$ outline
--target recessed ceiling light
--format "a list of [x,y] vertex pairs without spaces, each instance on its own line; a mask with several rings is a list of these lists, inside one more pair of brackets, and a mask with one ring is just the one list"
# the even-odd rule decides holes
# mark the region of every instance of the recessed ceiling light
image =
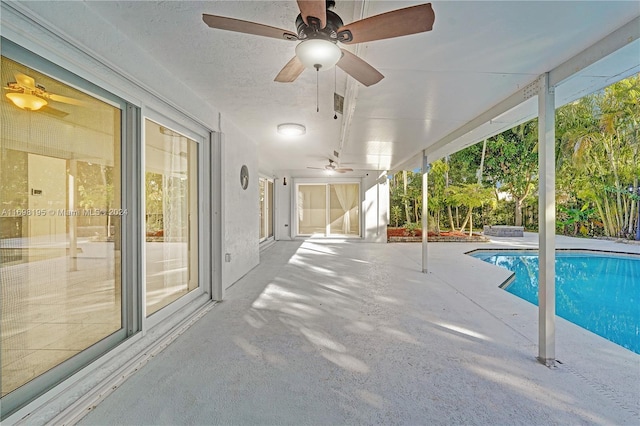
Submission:
[[302,135],[306,133],[306,129],[304,125],[296,123],[285,123],[277,125],[277,132],[282,135],[289,136],[298,136]]

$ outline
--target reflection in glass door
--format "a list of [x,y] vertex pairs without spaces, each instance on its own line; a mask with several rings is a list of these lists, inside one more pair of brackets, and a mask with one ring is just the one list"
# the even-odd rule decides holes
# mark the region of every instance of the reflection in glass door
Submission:
[[147,119],[145,123],[145,198],[146,252],[145,256],[146,276],[146,314],[150,315],[198,287],[198,260],[197,167],[197,142]]
[[[0,271],[1,302],[0,329],[1,387],[3,411],[14,404],[5,404],[19,388],[25,394],[35,395],[37,391],[24,392],[29,383],[122,328],[121,255],[121,222],[128,212],[121,208],[121,174],[120,170],[121,110],[21,64],[2,57],[1,77],[3,84],[10,82],[0,101],[2,126],[0,142]],[[42,391],[50,384],[31,386]]]

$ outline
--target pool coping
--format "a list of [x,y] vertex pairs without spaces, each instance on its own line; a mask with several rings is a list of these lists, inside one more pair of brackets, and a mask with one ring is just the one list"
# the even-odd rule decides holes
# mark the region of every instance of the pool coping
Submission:
[[[491,249],[481,248],[466,252],[465,254],[476,259],[482,260],[486,263],[503,268],[513,273],[504,281],[497,286],[506,291],[511,284],[516,280],[516,273],[507,268],[495,264],[479,257],[473,255],[479,253],[495,254],[500,253],[525,253],[539,254],[539,250],[533,249]],[[617,257],[623,259],[632,259],[640,261],[640,254],[636,253],[622,252],[608,250],[586,249],[562,249],[556,249],[556,255],[558,251],[564,254],[589,255],[593,257],[605,257],[601,255],[608,255],[609,258]],[[555,313],[557,318],[562,318],[582,328],[608,340],[624,348],[624,346],[620,345],[614,341],[587,328],[573,322]],[[539,304],[528,301],[536,306]],[[516,294],[519,298],[525,299]],[[640,354],[632,350],[632,352]],[[565,256],[567,259],[569,256]]]
[[[528,341],[527,347],[522,350],[531,355],[532,362],[536,362],[539,333],[538,327],[539,315],[538,307],[501,289],[498,285],[507,280],[514,273],[465,254],[476,250],[497,251],[538,250],[538,234],[526,232],[523,238],[493,237],[489,243],[440,243],[428,246],[428,273],[476,304],[493,317],[509,327]],[[633,352],[560,317],[556,317],[555,357],[558,362],[558,369],[578,376],[590,387],[604,390],[624,411],[632,412],[635,418],[640,419],[640,401],[637,396],[640,391],[640,355]],[[607,240],[579,238],[556,236],[556,250],[604,252],[615,254],[640,255],[640,245],[629,245]],[[416,250],[407,243],[405,249],[419,255],[421,250]]]
[[[628,255],[634,257],[640,257],[640,253],[624,252],[620,251],[606,250],[583,248],[574,249],[570,248],[556,248],[556,252],[560,252],[597,253],[604,253],[618,255]],[[527,251],[539,251],[538,249],[532,248],[522,248],[518,249],[510,248],[488,248],[485,247],[481,248],[477,248],[464,253],[468,255],[475,252],[483,252],[481,251],[489,252],[502,251],[506,252]]]

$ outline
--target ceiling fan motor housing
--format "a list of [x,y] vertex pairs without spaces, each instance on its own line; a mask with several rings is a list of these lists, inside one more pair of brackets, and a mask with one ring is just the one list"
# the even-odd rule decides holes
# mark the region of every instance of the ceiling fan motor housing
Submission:
[[326,20],[327,24],[324,28],[320,29],[320,20],[314,17],[308,17],[309,25],[305,24],[300,13],[296,19],[296,24],[299,40],[314,39],[324,39],[335,43],[338,39],[338,35],[337,30],[344,25],[342,19],[335,13],[327,9],[326,14]]

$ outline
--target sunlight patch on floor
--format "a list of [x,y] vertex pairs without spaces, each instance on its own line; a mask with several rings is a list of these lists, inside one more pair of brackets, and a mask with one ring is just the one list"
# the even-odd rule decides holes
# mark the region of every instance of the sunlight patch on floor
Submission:
[[346,352],[346,347],[332,339],[327,335],[317,330],[313,330],[305,327],[301,327],[300,331],[309,341],[315,345],[323,347],[341,353]]
[[451,324],[440,322],[434,322],[434,324],[452,331],[482,340],[488,341],[492,341],[492,339],[485,335],[463,327],[458,326]]
[[[555,393],[547,387],[542,387],[535,384],[529,379],[509,373],[505,373],[498,371],[494,368],[487,368],[477,365],[470,365],[468,369],[480,376],[490,380],[503,386],[508,386],[519,393],[537,401],[542,402],[548,406],[560,411],[567,406],[567,402],[572,405],[575,412],[584,418],[587,418],[595,424],[608,424],[607,420],[592,412],[580,409],[570,402],[564,395]],[[547,373],[546,371],[540,374]]]
[[333,363],[347,370],[359,373],[366,374],[370,372],[370,368],[362,361],[352,356],[346,354],[338,353],[332,353],[322,352],[321,355],[328,360]]

